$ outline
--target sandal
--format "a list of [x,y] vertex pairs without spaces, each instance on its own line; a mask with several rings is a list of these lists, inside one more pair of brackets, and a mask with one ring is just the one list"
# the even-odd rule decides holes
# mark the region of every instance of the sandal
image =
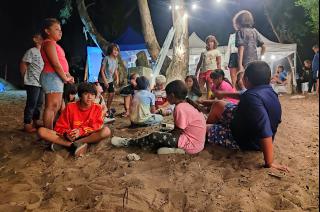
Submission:
[[72,149],[75,149],[74,152],[75,157],[79,157],[83,156],[86,152],[87,150],[87,146],[89,146],[85,143],[78,143],[74,142],[73,144],[72,142]]

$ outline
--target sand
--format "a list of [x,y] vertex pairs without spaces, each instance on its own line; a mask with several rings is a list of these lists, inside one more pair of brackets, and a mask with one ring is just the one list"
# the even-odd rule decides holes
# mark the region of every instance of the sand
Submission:
[[[75,159],[65,151],[55,152],[48,151],[37,140],[36,135],[25,134],[22,130],[22,123],[25,95],[23,91],[0,94],[0,211],[157,211],[173,212],[178,211],[319,211],[319,102],[316,96],[307,96],[301,99],[290,99],[290,95],[280,97],[283,108],[283,120],[276,138],[275,147],[275,158],[277,162],[288,165],[292,171],[286,174],[262,168],[263,158],[261,153],[249,152],[236,152],[224,149],[217,146],[208,146],[204,151],[197,155],[181,155],[159,156],[153,153],[137,149],[118,149],[111,147],[109,139],[97,145],[90,147],[89,151],[83,158]],[[150,128],[121,130],[129,125],[129,121],[125,119],[118,119],[111,127],[117,136],[137,136],[155,129]],[[140,161],[128,161],[126,156],[131,153],[135,153],[142,157]],[[120,113],[122,109],[119,98],[115,104]]]

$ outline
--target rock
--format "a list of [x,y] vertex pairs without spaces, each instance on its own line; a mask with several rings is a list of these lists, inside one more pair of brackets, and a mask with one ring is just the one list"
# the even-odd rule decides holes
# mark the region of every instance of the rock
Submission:
[[70,187],[67,187],[66,190],[70,192],[74,189]]
[[130,154],[127,155],[127,159],[130,161],[137,161],[141,160],[140,156],[134,153]]

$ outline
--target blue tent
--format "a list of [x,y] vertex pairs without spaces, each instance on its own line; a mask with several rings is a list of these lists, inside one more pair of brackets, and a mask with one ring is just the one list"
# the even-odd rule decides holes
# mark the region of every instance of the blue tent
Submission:
[[126,32],[121,35],[117,40],[113,41],[115,43],[119,45],[121,51],[125,51],[140,50],[147,49],[143,36],[135,31],[130,27],[126,30]]
[[[134,65],[135,59],[135,55],[139,52],[144,50],[149,57],[149,55],[144,39],[142,35],[136,32],[130,27],[129,27],[124,34],[120,36],[121,37],[114,41],[113,42],[119,45],[120,49],[120,53],[122,58],[127,64],[128,68]],[[98,78],[99,73],[102,60],[102,52],[100,48],[96,47],[87,47],[88,77],[88,81],[91,82],[96,82]]]

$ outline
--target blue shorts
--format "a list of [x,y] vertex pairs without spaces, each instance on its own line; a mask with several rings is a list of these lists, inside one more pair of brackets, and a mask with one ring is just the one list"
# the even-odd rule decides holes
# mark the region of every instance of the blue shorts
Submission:
[[207,134],[208,142],[208,143],[220,145],[227,148],[232,149],[240,149],[239,146],[232,136],[231,128],[230,126],[232,121],[234,117],[234,112],[236,108],[237,110],[237,105],[230,103],[228,103],[225,107],[221,120],[217,124],[213,124],[208,130],[208,136]]
[[42,72],[40,78],[40,83],[45,94],[56,93],[63,93],[64,85],[64,84],[60,77],[54,72],[52,73]]

